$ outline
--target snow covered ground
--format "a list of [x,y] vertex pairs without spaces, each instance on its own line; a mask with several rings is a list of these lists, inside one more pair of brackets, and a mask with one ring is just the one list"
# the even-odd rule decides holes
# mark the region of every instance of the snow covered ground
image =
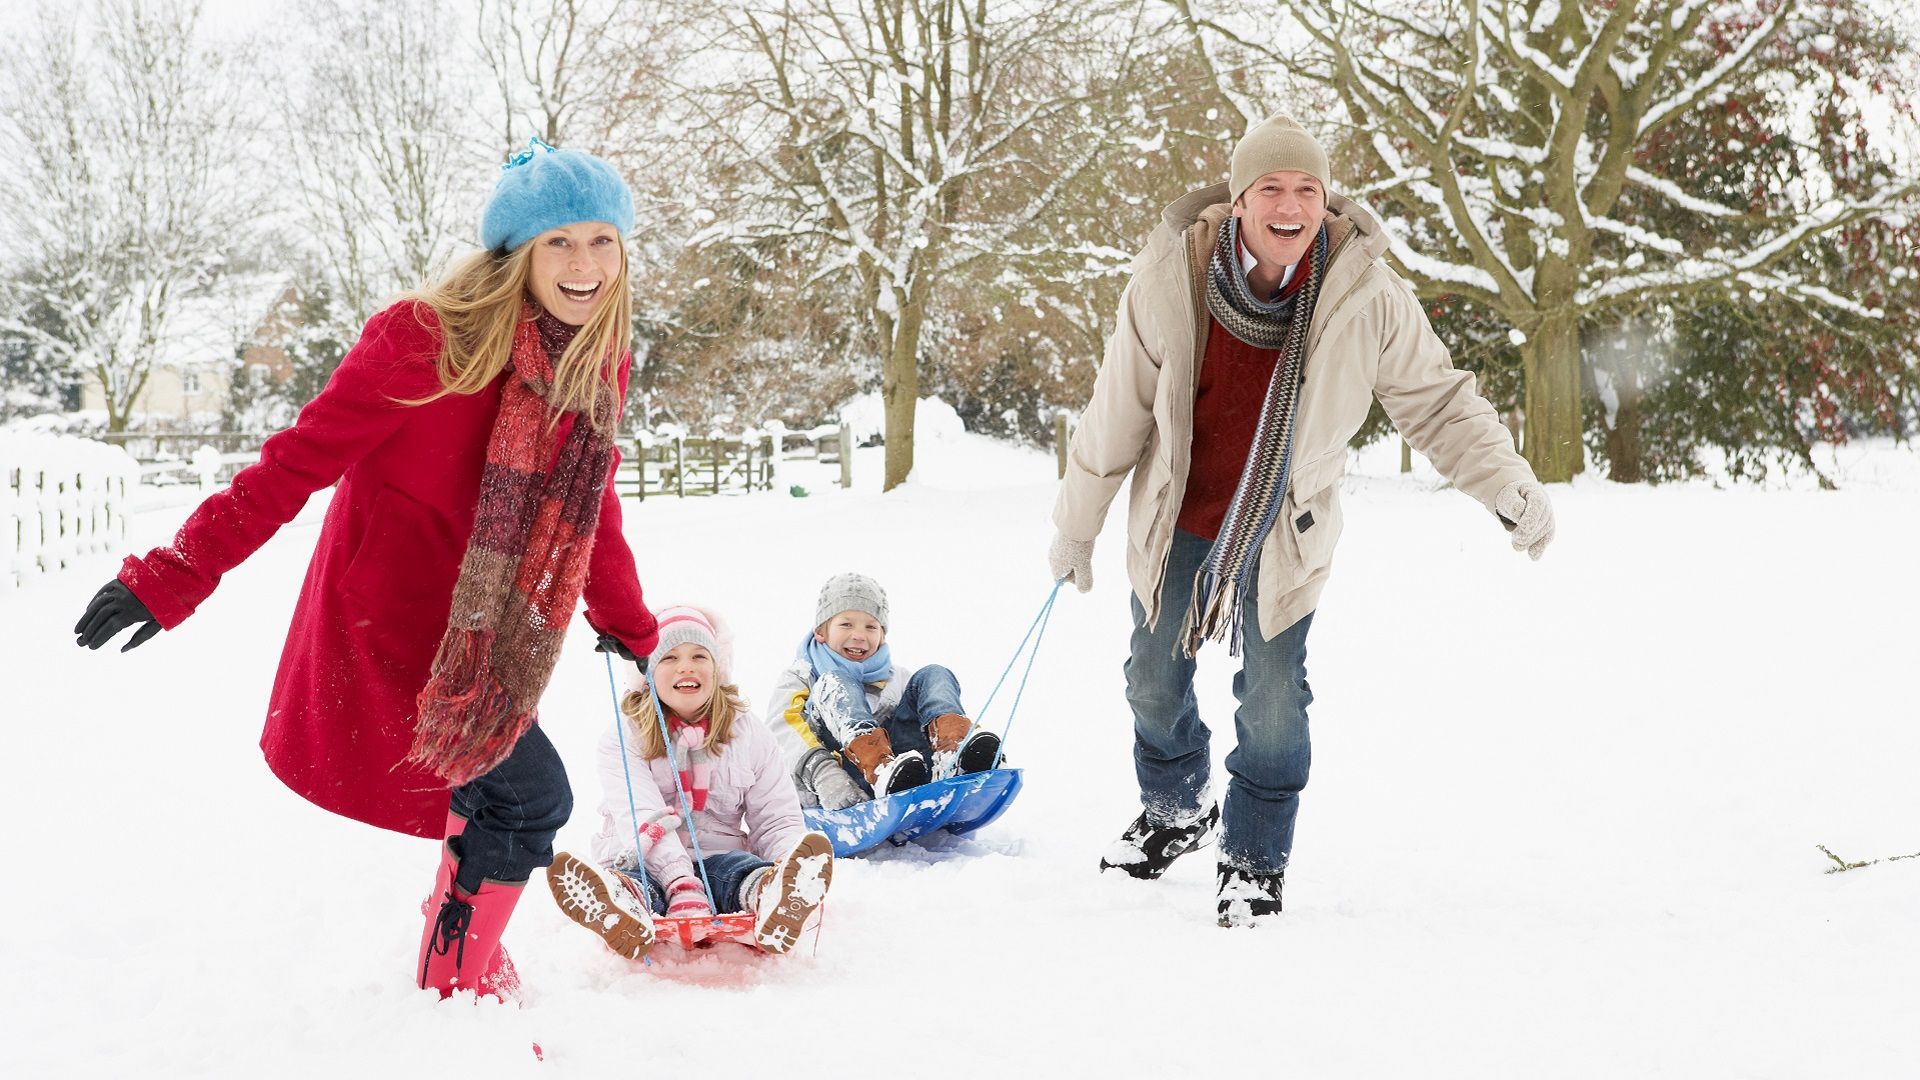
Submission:
[[[1883,444],[1849,451],[1832,465],[1842,491],[1619,487],[1592,480],[1554,489],[1560,537],[1538,565],[1514,554],[1485,512],[1423,471],[1397,476],[1391,445],[1362,456],[1347,482],[1347,532],[1310,641],[1315,755],[1281,921],[1250,932],[1213,927],[1211,853],[1185,860],[1158,884],[1099,876],[1098,853],[1135,812],[1120,665],[1128,629],[1119,516],[1098,546],[1094,594],[1063,592],[1009,743],[1029,785],[1008,816],[971,840],[948,838],[841,864],[820,937],[784,959],[730,951],[633,966],[566,921],[536,880],[508,936],[531,997],[523,1009],[436,1000],[410,984],[433,848],[327,815],[280,788],[254,746],[272,673],[325,497],[228,579],[195,619],[130,654],[75,650],[68,628],[117,560],[103,556],[0,597],[8,918],[0,922],[0,1076],[980,1076],[1288,1075],[1314,1077],[1911,1077],[1911,1020],[1920,1008],[1920,858],[1831,875],[1816,843],[1854,860],[1920,850],[1920,717],[1911,688],[1920,597],[1920,453]],[[759,699],[805,627],[821,579],[857,567],[889,588],[901,659],[949,663],[979,701],[1044,599],[1053,459],[964,434],[922,441],[915,482],[881,496],[879,450],[862,451],[853,492],[796,469],[811,494],[629,502],[627,524],[653,601],[705,601],[733,618],[745,690]],[[611,715],[605,675],[583,624],[542,709],[578,783],[591,784],[590,750]],[[1202,714],[1230,737],[1229,662],[1210,653],[1202,661]],[[186,510],[138,518],[135,544],[163,542]],[[594,823],[579,813],[560,844],[583,850]]]

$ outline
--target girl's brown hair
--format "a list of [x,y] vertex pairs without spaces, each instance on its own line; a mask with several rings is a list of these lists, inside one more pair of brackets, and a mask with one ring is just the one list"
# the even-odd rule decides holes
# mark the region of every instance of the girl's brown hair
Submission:
[[[458,259],[441,278],[403,296],[428,305],[437,315],[443,343],[436,365],[441,391],[405,404],[423,404],[449,394],[472,395],[489,385],[508,364],[523,303],[534,303],[527,294],[534,239],[502,257],[484,250]],[[579,412],[591,422],[597,420],[593,404],[598,385],[616,386],[618,364],[630,348],[632,305],[626,261],[623,256],[618,277],[607,286],[593,312],[555,364],[555,404],[562,410]]]
[[[621,712],[629,723],[630,743],[645,761],[663,757],[665,752],[654,696],[648,689],[628,691],[621,700]],[[718,753],[732,738],[735,719],[748,707],[736,685],[728,683],[718,686],[708,704],[709,727],[704,749]]]

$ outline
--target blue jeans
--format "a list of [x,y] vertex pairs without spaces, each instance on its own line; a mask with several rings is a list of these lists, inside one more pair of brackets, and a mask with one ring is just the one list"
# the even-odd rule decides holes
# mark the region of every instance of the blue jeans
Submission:
[[[932,749],[925,725],[945,713],[964,714],[959,683],[950,670],[938,664],[921,667],[911,675],[899,701],[885,720],[877,723],[868,705],[865,688],[838,672],[821,673],[810,696],[807,711],[808,723],[823,746],[836,752],[857,736],[878,726],[884,730],[895,753],[917,750],[930,756]],[[826,717],[818,714],[813,705],[823,697],[820,684],[830,681],[837,683],[851,715],[846,717]]]
[[[723,851],[705,857],[700,864],[704,869],[704,881],[711,886],[716,915],[741,911],[739,892],[746,879],[757,870],[771,866],[769,862],[745,851]],[[644,881],[652,912],[663,916],[668,909],[664,883],[649,875]],[[640,879],[637,871],[619,870],[628,878],[636,881]]]
[[[1258,632],[1257,564],[1249,570],[1241,600],[1244,631],[1241,666],[1234,678],[1236,746],[1224,761],[1230,777],[1224,805],[1220,857],[1226,863],[1257,874],[1284,871],[1289,861],[1300,793],[1307,782],[1311,755],[1306,711],[1313,697],[1305,677],[1305,642],[1312,618],[1311,612],[1269,641]],[[1179,632],[1192,595],[1195,576],[1211,548],[1210,540],[1176,529],[1164,577],[1157,626],[1149,629],[1140,599],[1132,599],[1134,627],[1126,666],[1127,698],[1135,717],[1135,766],[1144,809],[1156,825],[1189,818],[1204,810],[1210,775],[1209,730],[1200,719],[1193,684],[1196,662],[1180,653]]]
[[450,810],[468,823],[454,843],[459,865],[455,880],[461,890],[471,894],[485,881],[514,884],[527,882],[534,868],[552,865],[553,841],[558,829],[567,822],[573,805],[571,789],[558,753],[537,723],[519,739],[508,757],[488,772],[451,792]]

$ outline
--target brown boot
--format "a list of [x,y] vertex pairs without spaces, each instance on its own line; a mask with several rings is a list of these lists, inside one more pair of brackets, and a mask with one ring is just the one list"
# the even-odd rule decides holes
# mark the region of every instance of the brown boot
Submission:
[[876,796],[892,795],[928,782],[931,778],[930,768],[923,755],[917,750],[895,755],[885,732],[875,728],[856,737],[844,747],[844,754],[859,770]]
[[947,713],[936,717],[927,724],[926,730],[934,753],[949,753],[957,751],[971,729],[972,723],[966,716],[953,713]]
[[880,768],[892,760],[894,755],[887,734],[878,728],[859,734],[845,746],[844,753],[847,760],[854,764],[868,783],[872,785]]

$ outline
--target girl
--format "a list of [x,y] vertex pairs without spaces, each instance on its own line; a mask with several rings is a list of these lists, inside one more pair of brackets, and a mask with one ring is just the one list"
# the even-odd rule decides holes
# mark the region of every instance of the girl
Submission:
[[[533,721],[568,621],[581,597],[604,646],[644,655],[656,642],[610,481],[619,460],[611,441],[628,380],[630,301],[622,237],[634,227],[630,190],[606,161],[538,143],[506,165],[480,220],[481,251],[457,262],[443,278],[374,315],[327,385],[288,429],[265,441],[260,460],[195,509],[170,545],[126,560],[118,576],[98,592],[75,628],[79,644],[96,649],[124,628],[142,623],[122,651],[182,622],[230,571],[297,513],[312,492],[337,482],[287,636],[261,742],[269,767],[294,791],[324,808],[375,826],[442,841],[415,980],[447,997],[458,986],[510,997],[517,985],[499,938],[533,868],[550,864],[552,835],[568,818],[573,800],[559,756]],[[302,889],[326,888],[325,875],[296,883]]]
[[[806,829],[795,787],[768,730],[751,716],[731,679],[731,638],[718,618],[696,607],[672,607],[659,612],[659,639],[647,663],[665,711],[679,777],[669,762],[646,673],[636,671],[621,702],[623,731],[611,726],[599,745],[602,825],[592,844],[593,862],[561,852],[548,872],[549,885],[562,911],[623,956],[638,960],[654,941],[650,912],[677,917],[712,915],[702,875],[721,913],[752,912],[757,943],[769,953],[789,950],[831,884],[832,852],[827,836]],[[684,823],[676,811],[684,789],[695,819]],[[695,829],[704,864],[697,870],[689,853],[695,837]]]

